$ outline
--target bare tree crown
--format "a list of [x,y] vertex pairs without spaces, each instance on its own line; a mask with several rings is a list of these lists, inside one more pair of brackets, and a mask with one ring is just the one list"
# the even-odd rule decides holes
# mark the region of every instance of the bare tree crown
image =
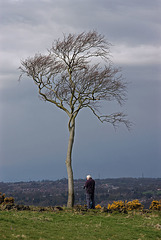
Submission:
[[20,69],[22,73],[32,78],[38,87],[39,93],[43,100],[53,103],[68,114],[69,118],[69,127],[73,119],[75,119],[79,111],[85,107],[89,108],[100,121],[102,122],[106,121],[112,123],[114,127],[120,122],[124,123],[129,129],[130,123],[122,112],[115,113],[108,115],[100,115],[98,102],[103,101],[111,101],[116,100],[121,105],[126,99],[126,83],[124,83],[121,75],[119,69],[114,67],[110,59],[110,43],[106,41],[105,37],[95,31],[91,31],[87,33],[64,35],[62,40],[58,39],[53,42],[52,46],[47,55],[36,54],[35,56],[22,61]]

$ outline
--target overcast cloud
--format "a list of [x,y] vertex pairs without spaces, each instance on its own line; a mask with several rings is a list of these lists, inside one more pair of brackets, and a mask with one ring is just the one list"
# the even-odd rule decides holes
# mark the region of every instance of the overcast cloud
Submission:
[[[81,112],[77,119],[76,134],[73,155],[74,178],[84,178],[89,172],[94,178],[123,177],[141,177],[142,173],[146,177],[161,177],[161,105],[161,67],[161,0],[98,0],[0,0],[0,123],[0,181],[18,181],[67,178],[65,162],[68,138],[67,121],[65,114],[50,104],[39,100],[36,87],[31,79],[26,78],[18,82],[20,61],[37,53],[46,53],[55,39],[62,37],[63,33],[79,33],[83,31],[95,30],[104,35],[112,44],[111,51],[113,63],[122,68],[123,75],[128,83],[128,100],[122,110],[128,114],[129,118],[134,124],[130,133],[122,126],[116,131],[109,124],[102,124],[89,112],[85,110]],[[107,103],[102,107],[103,113],[114,112],[117,108],[116,104]]]

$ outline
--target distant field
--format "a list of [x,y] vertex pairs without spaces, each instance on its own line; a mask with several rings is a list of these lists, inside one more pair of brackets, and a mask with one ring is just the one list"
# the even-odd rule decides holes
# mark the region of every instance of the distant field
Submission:
[[111,214],[107,213],[101,213],[98,211],[92,210],[83,214],[79,213],[62,211],[57,213],[53,212],[45,212],[23,211],[0,211],[0,239],[5,240],[5,239],[32,240],[32,239],[37,240],[63,240],[61,239],[68,240],[161,240],[161,212],[151,213],[132,212],[128,214],[115,213]]

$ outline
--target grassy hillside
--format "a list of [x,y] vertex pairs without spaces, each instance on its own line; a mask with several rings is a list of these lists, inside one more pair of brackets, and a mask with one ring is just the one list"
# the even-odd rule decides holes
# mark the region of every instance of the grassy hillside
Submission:
[[9,211],[0,211],[0,239],[7,240],[11,239],[36,240],[63,240],[61,239],[68,240],[124,240],[157,240],[161,239],[161,212],[153,212],[149,213],[135,212],[134,211],[127,214],[115,213],[102,213],[98,210],[83,212],[67,211],[65,210],[57,212],[52,212],[46,211],[42,212],[34,211],[18,211],[13,210]]

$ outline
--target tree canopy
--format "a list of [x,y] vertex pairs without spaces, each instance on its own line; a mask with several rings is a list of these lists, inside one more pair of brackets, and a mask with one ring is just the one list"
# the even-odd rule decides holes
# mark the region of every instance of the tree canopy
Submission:
[[110,43],[106,41],[105,37],[94,31],[86,33],[65,35],[63,40],[58,39],[54,41],[52,46],[47,55],[37,54],[33,57],[30,57],[20,63],[23,65],[20,68],[23,73],[32,78],[38,87],[41,96],[43,100],[53,103],[68,114],[70,120],[77,115],[79,111],[85,107],[90,109],[98,119],[102,122],[106,121],[111,123],[115,126],[122,121],[129,129],[130,123],[126,118],[126,115],[121,112],[103,115],[99,115],[100,101],[111,101],[116,100],[121,106],[126,99],[126,83],[124,82],[119,68],[114,67],[110,59]]

